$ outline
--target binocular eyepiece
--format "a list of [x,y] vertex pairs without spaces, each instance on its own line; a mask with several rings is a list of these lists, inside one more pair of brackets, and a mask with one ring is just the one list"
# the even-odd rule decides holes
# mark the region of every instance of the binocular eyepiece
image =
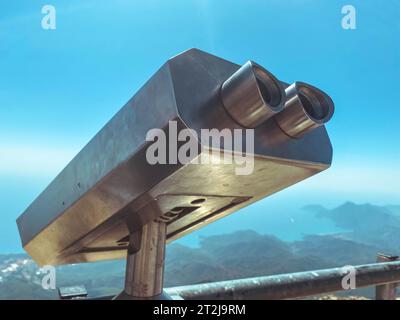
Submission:
[[298,138],[310,131],[328,122],[332,116],[334,111],[334,105],[329,96],[322,91],[308,84],[301,82],[296,82],[285,89],[282,84],[276,77],[256,63],[248,61],[223,83],[221,89],[221,97],[225,108],[232,118],[240,125],[247,128],[255,128],[273,117],[281,129],[289,136],[293,138]]

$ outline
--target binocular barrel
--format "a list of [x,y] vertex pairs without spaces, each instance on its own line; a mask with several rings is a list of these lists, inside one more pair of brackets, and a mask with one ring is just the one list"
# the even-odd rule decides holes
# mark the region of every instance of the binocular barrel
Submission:
[[297,138],[329,121],[333,114],[334,109],[334,105],[330,97],[320,90],[310,85],[300,82],[296,82],[285,89],[279,80],[269,72],[254,62],[249,61],[238,70],[224,82],[221,89],[221,95],[223,103],[227,111],[235,121],[244,127],[251,128],[255,128],[271,118],[275,118],[281,129],[288,135],[294,138]]

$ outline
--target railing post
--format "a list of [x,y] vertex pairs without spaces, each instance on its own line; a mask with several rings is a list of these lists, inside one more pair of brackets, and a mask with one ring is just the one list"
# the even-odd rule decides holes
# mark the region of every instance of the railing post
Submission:
[[[385,284],[376,286],[376,294],[375,296],[376,300],[396,300],[397,292],[397,287],[399,283],[389,283]],[[379,253],[378,252],[377,258],[377,262],[385,262],[398,261],[400,257],[396,256],[390,255]]]

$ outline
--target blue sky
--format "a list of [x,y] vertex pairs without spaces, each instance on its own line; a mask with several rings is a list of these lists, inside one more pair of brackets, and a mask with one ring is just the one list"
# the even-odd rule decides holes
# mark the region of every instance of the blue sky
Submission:
[[[328,127],[334,149],[334,161],[331,169],[242,211],[224,221],[223,226],[238,219],[252,225],[252,213],[295,208],[311,202],[333,207],[347,200],[381,204],[400,203],[400,142],[398,92],[400,76],[400,3],[395,0],[336,1],[332,0],[247,0],[189,1],[185,0],[131,1],[61,1],[7,0],[0,3],[0,252],[21,251],[14,220],[68,162],[168,58],[191,47],[196,47],[238,63],[252,59],[267,68],[282,80],[288,82],[299,80],[312,83],[329,93],[335,102],[336,112]],[[46,4],[53,4],[57,11],[57,29],[45,31],[41,27],[41,7]],[[357,30],[344,30],[341,26],[341,8],[346,4],[352,4],[357,10]]]

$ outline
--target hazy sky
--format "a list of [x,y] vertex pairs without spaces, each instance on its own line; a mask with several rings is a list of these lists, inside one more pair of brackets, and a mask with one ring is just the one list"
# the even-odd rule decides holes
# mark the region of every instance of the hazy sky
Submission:
[[[240,64],[250,59],[262,65],[286,82],[301,80],[320,87],[331,95],[336,105],[336,112],[328,127],[334,149],[334,162],[330,170],[297,185],[237,214],[243,221],[245,213],[251,227],[251,211],[295,207],[310,203],[318,203],[333,207],[347,200],[376,203],[400,203],[400,132],[399,128],[400,108],[398,101],[400,77],[400,2],[375,0],[345,1],[323,0],[245,0],[176,1],[170,0],[148,1],[57,1],[9,0],[0,2],[0,252],[21,250],[14,220],[88,141],[168,58],[191,47],[196,47]],[[357,30],[344,30],[341,26],[341,9],[346,3],[356,7]],[[42,7],[45,3],[56,6],[56,30],[42,30]],[[233,215],[226,223],[235,220]]]

